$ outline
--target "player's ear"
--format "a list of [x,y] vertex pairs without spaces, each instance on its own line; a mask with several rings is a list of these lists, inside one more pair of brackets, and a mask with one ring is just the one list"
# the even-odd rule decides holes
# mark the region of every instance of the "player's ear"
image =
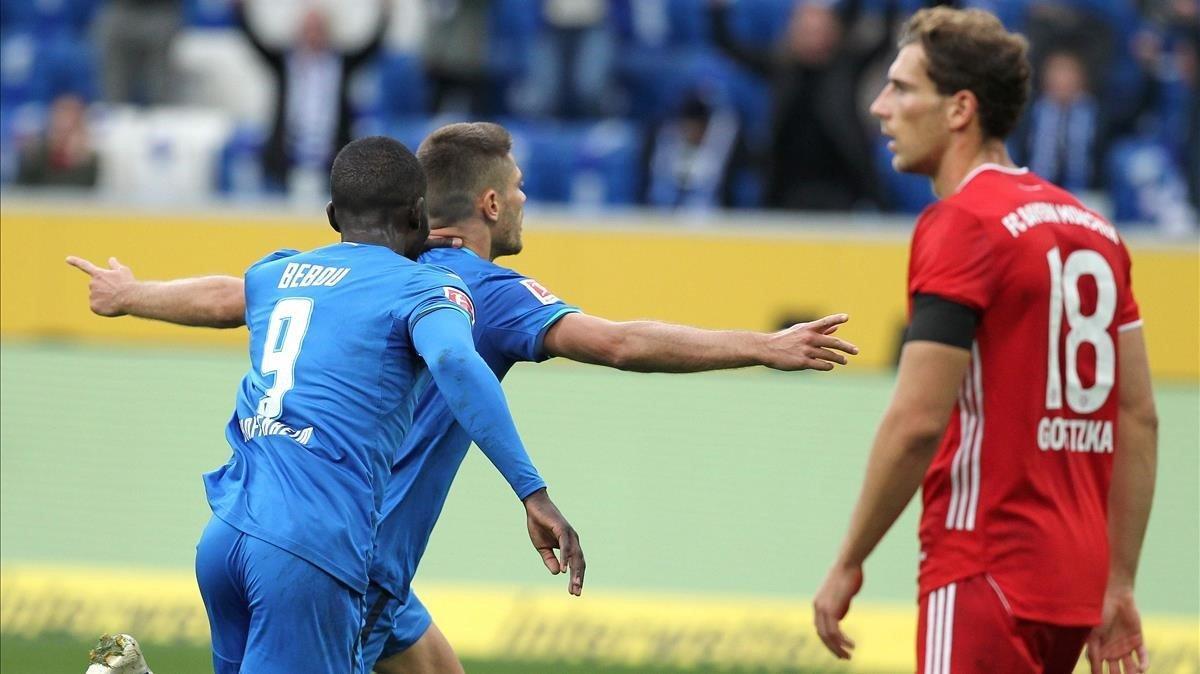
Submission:
[[340,227],[336,220],[335,210],[332,201],[327,203],[326,212],[329,223],[334,230],[340,233]]
[[428,228],[428,214],[427,205],[424,196],[417,198],[410,211],[408,217],[408,227],[415,230],[423,230]]
[[492,222],[499,220],[499,213],[501,206],[499,193],[494,189],[488,188],[481,197],[480,207],[485,220]]
[[957,92],[950,96],[946,113],[949,127],[951,131],[959,131],[966,128],[978,115],[978,100],[974,93],[965,89]]

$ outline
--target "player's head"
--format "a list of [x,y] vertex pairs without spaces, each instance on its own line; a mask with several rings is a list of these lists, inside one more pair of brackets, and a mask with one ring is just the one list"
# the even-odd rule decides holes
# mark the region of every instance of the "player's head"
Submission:
[[386,244],[397,252],[415,260],[422,250],[429,232],[425,201],[426,177],[418,160],[404,145],[390,138],[374,136],[356,140],[346,145],[336,156],[331,171],[331,201],[327,208],[330,225],[348,241],[367,241]]
[[883,134],[892,138],[889,147],[893,152],[893,167],[900,171],[934,175],[951,148],[971,149],[992,141],[1002,141],[1014,128],[1028,97],[1031,68],[1027,57],[1028,45],[1024,37],[1007,31],[996,17],[981,10],[961,10],[939,7],[917,11],[904,26],[899,42],[900,51],[888,72],[888,82],[870,107],[871,113],[880,120]]
[[479,220],[491,231],[491,257],[518,254],[522,248],[521,233],[525,195],[522,189],[522,173],[511,153],[513,140],[511,134],[499,124],[477,122],[449,124],[436,130],[419,146],[417,154],[428,176],[430,215],[435,227],[444,227]]

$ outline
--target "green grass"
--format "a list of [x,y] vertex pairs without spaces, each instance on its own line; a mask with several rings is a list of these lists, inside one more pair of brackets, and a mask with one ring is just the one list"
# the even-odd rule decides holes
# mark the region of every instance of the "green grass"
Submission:
[[[890,394],[890,374],[782,374],[758,371],[679,376],[627,374],[568,364],[517,367],[504,384],[520,429],[557,502],[580,532],[588,560],[587,592],[650,590],[680,594],[758,596],[796,600],[810,595],[819,584],[848,520],[875,425]],[[0,349],[0,562],[54,562],[188,569],[196,540],[208,516],[199,475],[223,463],[229,454],[222,435],[245,362],[244,354],[220,350],[122,349],[4,343]],[[1195,485],[1200,469],[1200,389],[1193,385],[1161,385],[1156,390],[1161,417],[1159,487],[1140,572],[1139,601],[1146,612],[1200,615],[1200,498]],[[523,514],[505,484],[479,452],[471,452],[455,485],[416,581],[449,581],[558,588],[527,543]],[[863,600],[910,603],[916,591],[916,508],[909,509],[869,562]],[[136,521],[124,546],[94,546],[96,528],[116,519]],[[3,671],[74,671],[60,667],[26,670],[10,663],[6,639]]]
[[[7,637],[0,638],[0,670],[7,674],[83,674],[87,667],[87,653],[94,644],[63,636],[48,636],[40,639],[30,639]],[[486,661],[465,660],[464,667],[471,674],[652,674],[646,670],[638,668],[610,666],[594,663],[546,663]],[[148,663],[158,674],[206,674],[212,672],[211,655],[208,649],[203,647],[157,644],[142,644]],[[683,670],[664,669],[655,667],[653,674],[711,674],[736,672],[740,674],[760,674],[760,670],[741,669],[735,670],[702,668]],[[816,674],[795,672],[792,674]]]

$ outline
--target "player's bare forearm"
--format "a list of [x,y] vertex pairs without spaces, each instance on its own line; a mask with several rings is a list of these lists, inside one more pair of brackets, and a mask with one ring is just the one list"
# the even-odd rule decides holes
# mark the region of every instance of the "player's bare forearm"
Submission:
[[243,279],[234,277],[224,276],[199,277],[160,282],[138,282],[130,268],[120,263],[116,257],[109,257],[107,269],[79,256],[67,256],[66,263],[88,275],[89,308],[98,315],[109,317],[129,315],[189,326],[223,328],[244,326],[245,301]]
[[861,492],[853,512],[845,540],[835,563],[844,567],[860,567],[905,508],[918,490],[936,449],[940,433],[916,427],[898,409],[889,412],[880,425],[871,451]]
[[743,331],[717,331],[653,321],[614,322],[584,314],[574,314],[563,317],[547,334],[544,346],[549,354],[587,363],[640,372],[685,373],[763,365],[784,370],[815,369],[833,369],[834,363],[843,364],[847,361],[843,353],[857,353],[857,347],[830,335],[847,317],[839,314],[772,334]]
[[605,365],[628,371],[643,372],[685,373],[753,366],[758,364],[756,356],[766,335],[743,331],[712,331],[652,321],[632,321],[616,324],[613,342]]
[[231,328],[243,326],[245,309],[244,284],[241,278],[227,276],[210,276],[167,281],[138,281],[126,290],[122,302],[124,313],[134,316],[188,326],[219,328]]
[[861,493],[852,515],[850,525],[836,564],[845,567],[859,567],[894,523],[917,491],[933,457],[953,407],[958,389],[969,363],[970,353],[964,349],[933,342],[918,341],[907,344],[902,353],[895,392],[891,404],[878,429],[869,459]]
[[1157,458],[1157,417],[1142,330],[1136,329],[1121,333],[1119,342],[1120,378],[1117,451],[1114,456],[1113,474],[1109,497],[1108,520],[1110,543],[1110,590],[1132,590],[1155,489]]

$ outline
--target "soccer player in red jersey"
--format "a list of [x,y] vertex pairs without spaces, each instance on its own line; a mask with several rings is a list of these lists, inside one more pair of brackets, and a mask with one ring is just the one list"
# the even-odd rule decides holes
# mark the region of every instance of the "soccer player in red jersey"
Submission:
[[871,107],[890,143],[896,170],[928,175],[940,200],[921,214],[913,233],[908,284],[910,323],[890,406],[878,428],[863,485],[844,543],[813,603],[817,634],[833,654],[848,659],[854,644],[839,627],[863,581],[863,562],[921,486],[918,671],[924,674],[1065,674],[1073,669],[1086,642],[1093,672],[1143,672],[1148,664],[1132,588],[1151,502],[1156,460],[1156,415],[1139,313],[1131,289],[1129,254],[1113,227],[1065,191],[1012,164],[1003,144],[1026,102],[1030,72],[1026,42],[986,12],[938,8],[919,11],[906,23],[886,85]]

